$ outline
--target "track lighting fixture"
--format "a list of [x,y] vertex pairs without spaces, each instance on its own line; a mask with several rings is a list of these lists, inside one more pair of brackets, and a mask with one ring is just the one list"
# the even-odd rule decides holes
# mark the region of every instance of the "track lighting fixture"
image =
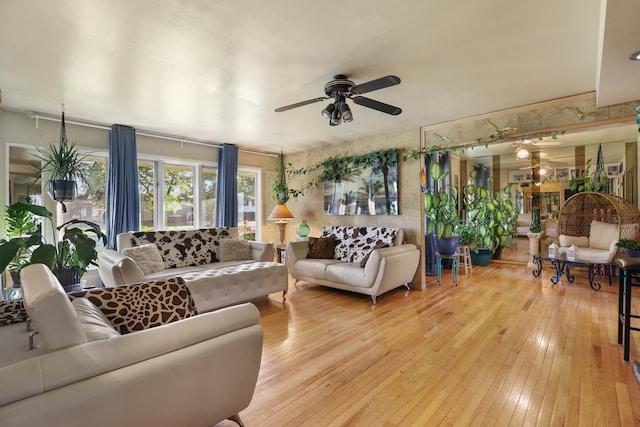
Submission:
[[335,108],[335,104],[333,103],[329,103],[326,108],[321,112],[322,116],[326,119],[330,119],[331,117],[331,115]]

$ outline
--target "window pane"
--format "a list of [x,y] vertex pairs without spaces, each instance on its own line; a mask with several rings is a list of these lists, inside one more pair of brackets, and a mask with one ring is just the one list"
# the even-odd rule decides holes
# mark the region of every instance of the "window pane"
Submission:
[[155,190],[154,163],[143,161],[138,162],[139,195],[141,222],[141,230],[146,231],[154,230],[155,226],[154,222]]
[[106,157],[86,156],[84,163],[84,174],[86,178],[86,182],[77,178],[77,192],[75,200],[70,202],[65,202],[67,212],[58,217],[59,225],[72,219],[78,219],[90,221],[98,224],[104,232],[106,229]]
[[217,168],[203,167],[202,172],[202,184],[203,216],[202,221],[203,227],[214,227],[215,225],[216,190],[217,180]]
[[254,172],[244,172],[240,171],[238,174],[238,224],[240,236],[248,240],[256,240],[256,184],[257,174]]
[[190,166],[166,164],[164,170],[164,226],[165,230],[190,228],[194,228],[194,199],[193,195],[194,185],[194,167]]

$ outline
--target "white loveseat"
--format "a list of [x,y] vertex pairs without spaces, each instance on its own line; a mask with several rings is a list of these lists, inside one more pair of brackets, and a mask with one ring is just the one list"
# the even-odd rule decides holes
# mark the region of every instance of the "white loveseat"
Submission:
[[577,258],[591,263],[611,265],[615,262],[615,258],[619,249],[616,245],[619,239],[620,231],[619,225],[615,224],[597,221],[592,221],[590,225],[589,236],[572,236],[561,234],[559,237],[559,253],[566,253],[573,244],[577,249]]
[[301,280],[329,287],[370,295],[375,305],[378,296],[392,289],[402,286],[409,288],[409,283],[413,280],[419,261],[420,252],[414,244],[403,244],[403,234],[401,229],[382,227],[365,227],[332,226],[323,228],[322,238],[334,236],[336,243],[332,253],[328,254],[326,258],[309,258],[310,248],[316,241],[312,238],[308,241],[289,242],[286,249],[286,257],[290,274],[297,281]]
[[[25,307],[38,333],[35,340],[41,345],[34,350],[24,352],[28,336],[23,322],[0,327],[2,337],[0,375],[0,423],[3,427],[24,426],[36,427],[53,426],[78,427],[211,426],[229,417],[241,424],[238,414],[250,404],[256,384],[261,361],[263,334],[256,306],[244,304],[192,317],[183,312],[185,318],[168,324],[121,335],[104,313],[84,298],[70,299],[51,272],[44,265],[36,264],[22,269],[22,283]],[[172,300],[180,294],[189,296],[183,283],[181,289],[175,282],[162,289],[172,295]],[[154,296],[141,306],[138,315],[157,299],[158,286],[145,291]],[[142,285],[111,289],[122,295],[129,289],[140,290]]]
[[274,262],[274,246],[270,243],[255,242],[239,239],[237,228],[219,228],[197,230],[137,232],[122,233],[117,236],[117,250],[103,250],[98,260],[100,277],[106,287],[116,286],[179,276],[183,278],[190,290],[199,312],[204,312],[250,300],[276,292],[283,292],[283,301],[288,288],[288,273],[285,265]]

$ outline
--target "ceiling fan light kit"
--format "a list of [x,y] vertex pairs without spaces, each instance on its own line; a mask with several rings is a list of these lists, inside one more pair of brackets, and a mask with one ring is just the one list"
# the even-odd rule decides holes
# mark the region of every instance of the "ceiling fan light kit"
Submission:
[[329,121],[329,126],[336,126],[343,122],[348,123],[353,122],[353,115],[351,110],[346,101],[347,97],[352,100],[357,104],[392,115],[397,115],[402,112],[401,108],[370,99],[359,95],[391,86],[398,85],[401,81],[399,77],[390,75],[357,85],[353,81],[349,80],[346,75],[339,74],[335,76],[333,80],[325,84],[324,91],[326,96],[311,99],[282,107],[276,109],[275,112],[282,112],[295,108],[329,99],[334,100],[321,111],[321,115]]
[[520,147],[515,151],[516,157],[516,158],[521,159],[527,159],[530,155],[529,151],[524,147]]

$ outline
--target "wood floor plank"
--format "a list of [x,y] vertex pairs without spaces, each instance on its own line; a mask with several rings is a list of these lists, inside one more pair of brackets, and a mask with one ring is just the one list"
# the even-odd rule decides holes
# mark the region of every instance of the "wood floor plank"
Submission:
[[[636,381],[630,363],[622,361],[622,348],[617,343],[617,286],[605,286],[598,292],[592,290],[583,278],[553,286],[549,280],[551,271],[543,271],[542,277],[536,278],[523,266],[492,263],[486,267],[475,267],[468,276],[461,275],[458,288],[450,282],[450,272],[445,272],[442,286],[438,286],[434,277],[428,277],[426,290],[408,292],[398,289],[381,296],[373,306],[369,297],[304,283],[291,287],[285,304],[275,295],[257,302],[264,331],[263,360],[256,390],[251,405],[240,414],[246,426],[355,426],[508,425],[544,426],[555,425],[640,425],[640,384]],[[632,331],[631,360],[640,360],[640,333]],[[640,292],[633,302],[632,311],[640,312]],[[232,426],[230,422],[222,422],[217,427]]]

